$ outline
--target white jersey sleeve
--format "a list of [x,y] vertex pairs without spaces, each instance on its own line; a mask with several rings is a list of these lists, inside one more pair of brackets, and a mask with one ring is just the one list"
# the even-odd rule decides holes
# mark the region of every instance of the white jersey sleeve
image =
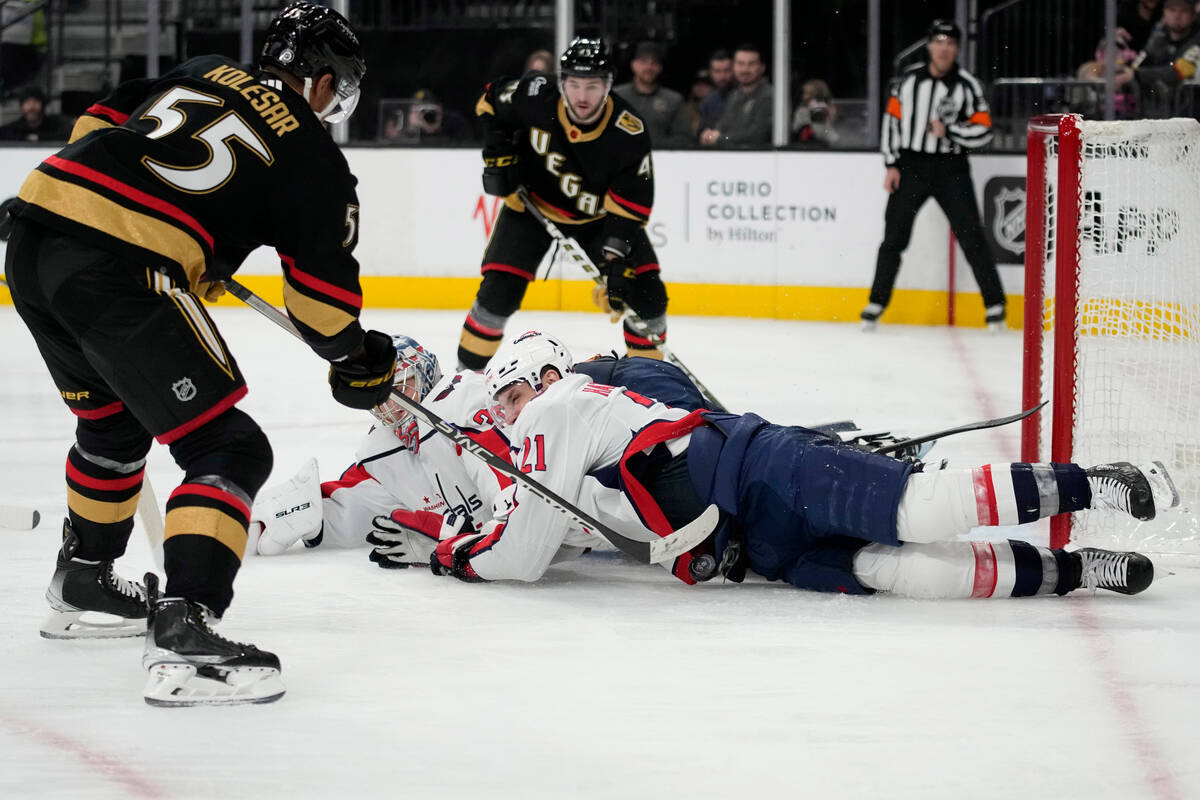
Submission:
[[[410,420],[400,433],[381,425],[374,426],[360,444],[355,462],[338,480],[322,484],[325,541],[342,547],[365,545],[364,537],[372,530],[374,517],[399,508],[444,514],[452,511],[470,518],[477,530],[490,516],[490,498],[510,482],[473,457],[464,458],[455,443],[425,424]],[[473,372],[444,377],[430,392],[423,404],[504,458],[509,457],[508,441],[491,427],[482,377]]]
[[[688,412],[670,408],[620,389],[592,383],[583,375],[561,379],[526,405],[511,432],[515,464],[533,479],[625,535],[642,541],[654,541],[658,536],[641,524],[624,493],[598,476],[619,463],[635,432],[658,419],[679,419]],[[470,565],[485,580],[507,579],[533,581],[540,578],[562,547],[585,548],[603,541],[595,534],[574,526],[572,520],[519,483],[511,498],[512,509],[505,518],[492,521],[483,529],[487,535],[471,547]],[[681,453],[687,441],[681,441],[671,448]]]

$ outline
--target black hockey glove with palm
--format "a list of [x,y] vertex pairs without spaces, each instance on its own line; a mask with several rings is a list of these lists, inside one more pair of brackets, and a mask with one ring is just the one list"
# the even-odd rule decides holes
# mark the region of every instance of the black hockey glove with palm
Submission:
[[392,391],[396,357],[396,351],[390,336],[381,331],[365,331],[362,350],[339,361],[331,362],[328,378],[334,399],[345,406],[358,409],[368,410],[387,400]]
[[388,515],[379,515],[373,518],[373,529],[366,537],[366,541],[374,547],[368,557],[382,568],[401,569],[416,565],[427,565],[443,533],[448,537],[459,533],[469,525],[464,518],[451,512],[445,516],[433,512],[396,509]]
[[499,128],[493,128],[485,133],[485,143],[483,149],[484,168],[482,181],[485,193],[504,198],[516,191],[520,184],[519,169],[518,141],[519,131]]
[[605,273],[607,288],[607,300],[612,312],[619,314],[626,308],[631,294],[635,289],[637,277],[630,254],[631,246],[628,241],[615,237],[608,237],[603,247],[605,262],[601,269]]

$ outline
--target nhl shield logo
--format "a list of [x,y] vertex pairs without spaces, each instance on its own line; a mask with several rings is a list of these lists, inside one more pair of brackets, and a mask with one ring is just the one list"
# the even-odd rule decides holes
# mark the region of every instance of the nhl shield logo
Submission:
[[998,246],[1015,255],[1024,254],[1026,195],[1022,188],[1004,187],[993,196],[992,232],[994,240]]
[[179,401],[184,402],[189,401],[195,397],[197,393],[196,387],[190,378],[185,377],[173,383],[171,389]]

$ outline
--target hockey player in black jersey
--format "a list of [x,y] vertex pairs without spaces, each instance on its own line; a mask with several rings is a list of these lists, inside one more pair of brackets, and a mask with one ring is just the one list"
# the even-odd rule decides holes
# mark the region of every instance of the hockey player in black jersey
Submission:
[[[6,258],[6,274],[15,307],[32,333],[64,401],[79,419],[66,466],[69,517],[47,597],[55,612],[41,632],[51,638],[141,635],[149,630],[143,664],[150,673],[144,696],[153,705],[266,702],[284,694],[276,655],[224,639],[208,628],[228,608],[246,542],[251,504],[272,466],[271,448],[261,429],[235,405],[248,391],[238,365],[198,298],[219,294],[219,279],[232,275],[252,249],[267,244],[280,253],[288,313],[315,352],[331,363],[329,378],[335,400],[356,408],[374,408],[391,390],[395,353],[388,335],[359,326],[362,298],[353,251],[359,231],[355,179],[324,125],[352,112],[365,68],[358,39],[340,14],[312,3],[294,2],[279,13],[269,28],[257,69],[215,55],[191,59],[162,77],[125,83],[79,118],[70,144],[38,166],[21,187]],[[168,446],[185,479],[167,500],[165,522],[165,596],[147,598],[146,587],[116,576],[112,565],[126,550],[152,438]],[[106,612],[118,621],[104,626],[89,623],[88,612]]]
[[[475,108],[485,130],[483,186],[486,193],[506,198],[481,262],[483,278],[475,301],[466,318],[458,352],[459,369],[482,370],[500,344],[508,318],[520,307],[525,291],[552,239],[524,207],[514,192],[523,185],[542,213],[578,240],[606,276],[607,290],[599,287],[592,297],[603,310],[620,313],[628,306],[647,323],[651,333],[665,336],[667,296],[659,274],[657,257],[644,229],[653,205],[654,182],[650,142],[642,121],[624,100],[610,93],[614,73],[602,40],[576,38],[562,55],[558,76],[532,72],[521,78],[500,78],[489,84]],[[662,358],[653,343],[625,322],[624,335],[628,354]]]

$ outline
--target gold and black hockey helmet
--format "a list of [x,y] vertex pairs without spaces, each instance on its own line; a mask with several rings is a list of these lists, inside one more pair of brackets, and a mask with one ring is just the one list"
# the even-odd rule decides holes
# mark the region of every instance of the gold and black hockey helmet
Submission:
[[347,117],[357,99],[360,83],[366,72],[361,43],[345,18],[333,9],[302,0],[288,4],[270,23],[259,59],[259,67],[271,66],[303,79],[315,79],[327,71],[333,74],[335,92]]
[[613,70],[607,49],[602,39],[577,37],[572,41],[559,59],[559,72],[560,76],[613,78]]

